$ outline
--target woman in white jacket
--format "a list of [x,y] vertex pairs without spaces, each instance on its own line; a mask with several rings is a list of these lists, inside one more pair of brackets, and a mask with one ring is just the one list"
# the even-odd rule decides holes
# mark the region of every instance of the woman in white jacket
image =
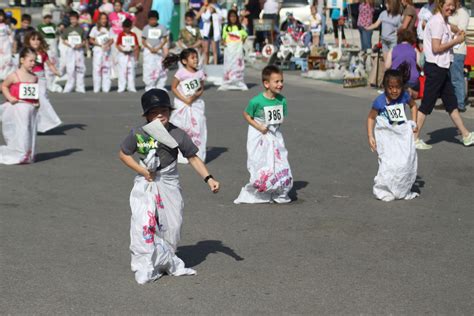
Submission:
[[209,44],[211,45],[213,56],[213,63],[216,64],[218,63],[218,53],[217,44],[220,40],[221,36],[221,27],[223,16],[222,11],[215,2],[215,0],[207,0],[202,7],[198,14],[196,19],[202,18],[203,24],[201,31],[201,34],[203,38],[203,50],[204,64],[209,64]]

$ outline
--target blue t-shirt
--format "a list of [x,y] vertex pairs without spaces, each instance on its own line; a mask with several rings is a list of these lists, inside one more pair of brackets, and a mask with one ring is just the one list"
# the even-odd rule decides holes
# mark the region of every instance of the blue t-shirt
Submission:
[[387,103],[387,98],[384,92],[383,94],[382,94],[377,97],[374,101],[372,105],[372,108],[377,111],[378,111],[378,115],[381,116],[385,117],[391,124],[392,122],[389,118],[386,107],[388,105],[402,104],[406,105],[412,99],[407,91],[403,91],[405,92],[402,92],[398,99],[390,101],[391,102]]

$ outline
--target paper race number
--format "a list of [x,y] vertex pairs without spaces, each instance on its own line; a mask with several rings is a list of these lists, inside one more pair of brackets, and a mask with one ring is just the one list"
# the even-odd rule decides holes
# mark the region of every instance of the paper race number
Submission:
[[36,83],[21,83],[19,87],[19,98],[22,99],[26,99],[31,100],[29,99],[38,100],[39,98],[39,85]]
[[200,88],[201,87],[200,82],[198,79],[194,79],[193,78],[182,81],[180,84],[185,95],[185,96],[189,96],[187,97],[194,95]]
[[404,122],[406,121],[406,117],[405,113],[404,104],[396,104],[394,105],[387,105],[386,107],[389,118],[390,121],[395,122]]
[[268,106],[264,107],[265,119],[265,121],[266,125],[270,125],[281,124],[284,120],[283,110],[283,106],[281,105],[278,105],[274,106]]
[[108,34],[106,33],[101,33],[96,37],[96,41],[98,45],[102,46],[106,44],[109,40],[110,38]]
[[135,45],[134,37],[132,36],[126,36],[122,37],[122,44],[125,46],[134,47]]
[[82,43],[82,39],[81,36],[77,35],[69,35],[68,38],[68,42],[71,46],[75,46],[80,44]]
[[159,39],[161,37],[162,33],[161,29],[149,29],[148,34],[148,38],[151,39]]
[[46,26],[40,29],[44,32],[42,33],[49,34],[55,34],[55,29],[51,26]]

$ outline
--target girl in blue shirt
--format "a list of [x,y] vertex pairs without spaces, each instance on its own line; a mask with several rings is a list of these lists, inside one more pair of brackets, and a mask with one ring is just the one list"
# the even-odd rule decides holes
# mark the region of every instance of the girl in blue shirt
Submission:
[[[373,192],[377,199],[385,201],[391,201],[395,199],[412,199],[419,195],[411,190],[417,176],[417,158],[414,135],[416,131],[417,108],[416,104],[404,87],[409,78],[410,72],[408,64],[404,63],[396,70],[392,69],[386,71],[383,79],[384,93],[378,96],[374,101],[367,120],[367,130],[369,146],[372,152],[377,152],[379,164],[378,173],[374,180]],[[411,114],[411,121],[407,117],[405,111],[406,105],[410,106]]]

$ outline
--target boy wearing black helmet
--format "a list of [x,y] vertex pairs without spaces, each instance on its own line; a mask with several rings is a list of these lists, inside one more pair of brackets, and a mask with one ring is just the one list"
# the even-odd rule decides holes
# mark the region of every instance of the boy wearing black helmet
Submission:
[[[177,170],[177,163],[178,149],[189,161],[191,165],[210,187],[211,191],[215,193],[219,191],[220,185],[209,173],[205,165],[196,155],[198,149],[186,133],[168,122],[172,108],[170,99],[166,91],[159,89],[153,89],[144,93],[141,99],[143,114],[147,122],[144,126],[133,129],[122,143],[119,157],[125,165],[137,172],[130,198],[130,204],[132,213],[131,222],[131,265],[134,272],[136,281],[141,284],[155,280],[165,273],[176,276],[195,274],[194,270],[185,268],[183,262],[175,254],[180,238],[180,230],[182,222],[183,199],[182,199]],[[140,163],[131,156],[136,153],[140,154]]]

